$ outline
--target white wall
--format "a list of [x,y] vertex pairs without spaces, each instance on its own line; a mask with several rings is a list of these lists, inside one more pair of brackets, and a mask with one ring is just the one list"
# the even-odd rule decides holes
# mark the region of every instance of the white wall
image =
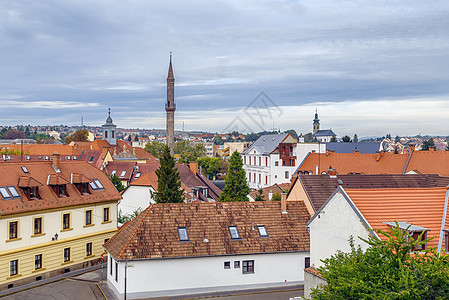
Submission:
[[[190,289],[203,289],[204,292],[212,290],[216,287],[226,287],[247,285],[279,283],[279,285],[289,282],[302,282],[304,278],[303,273],[305,258],[309,256],[308,252],[265,254],[207,257],[171,259],[131,261],[127,264],[135,266],[127,270],[127,293],[157,292],[161,293],[176,290],[184,290],[180,293],[188,294]],[[117,283],[114,278],[115,274],[114,268],[111,277],[108,266],[108,283],[122,294],[124,290],[124,262],[119,262],[119,278]],[[242,274],[242,260],[254,260],[254,274]],[[231,269],[224,269],[224,261],[230,261]],[[240,268],[234,268],[234,261],[240,261]]]
[[354,237],[355,245],[361,245],[363,250],[367,250],[367,244],[362,241],[357,237],[368,238],[368,232],[363,225],[360,220],[341,193],[337,193],[315,219],[309,224],[310,232],[310,250],[311,266],[318,267],[324,264],[319,260],[328,258],[339,250],[345,252],[350,252],[349,239],[351,235]]
[[150,189],[155,192],[153,188],[148,186],[138,186],[130,185],[125,191],[122,195],[123,199],[120,202],[118,207],[122,212],[122,214],[132,214],[136,210],[140,208],[143,210],[147,208],[150,204],[154,204],[155,202],[151,197]]

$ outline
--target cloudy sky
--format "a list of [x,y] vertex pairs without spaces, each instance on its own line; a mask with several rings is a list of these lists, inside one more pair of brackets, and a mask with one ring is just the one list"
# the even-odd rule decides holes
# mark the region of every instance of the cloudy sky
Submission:
[[446,125],[449,115],[449,0],[374,1],[350,0],[271,1],[267,0],[163,1],[130,0],[122,1],[91,0],[87,1],[0,1],[0,125],[31,124],[79,124],[82,116],[86,125],[102,125],[107,116],[107,108],[111,107],[113,122],[124,128],[165,128],[165,87],[170,51],[172,51],[176,84],[175,95],[177,104],[175,129],[198,130],[221,132],[231,129],[243,131],[257,131],[274,128],[291,129],[304,133],[311,132],[314,113],[318,109],[322,129],[332,128],[339,136],[356,133],[360,136],[432,134],[449,135]]

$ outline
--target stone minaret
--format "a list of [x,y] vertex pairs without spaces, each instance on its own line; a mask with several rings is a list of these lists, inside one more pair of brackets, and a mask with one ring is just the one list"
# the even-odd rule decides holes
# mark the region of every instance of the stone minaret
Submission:
[[165,107],[167,113],[166,122],[166,129],[167,145],[170,149],[170,152],[173,157],[174,153],[174,113],[176,109],[176,106],[174,102],[174,81],[175,81],[172,68],[172,56],[170,52],[170,59],[168,75],[167,80],[167,99]]
[[317,110],[316,109],[315,117],[313,121],[313,134],[315,134],[319,129],[320,131],[320,122],[319,122]]

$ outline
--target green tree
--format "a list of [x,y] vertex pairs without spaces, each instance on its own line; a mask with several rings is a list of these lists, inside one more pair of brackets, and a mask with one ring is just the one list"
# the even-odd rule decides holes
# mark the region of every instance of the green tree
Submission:
[[273,193],[271,201],[281,201],[281,194],[277,193]]
[[187,163],[198,160],[198,158],[203,157],[205,156],[206,150],[203,144],[193,144],[188,141],[184,140],[185,141],[180,141],[175,143],[174,152],[175,154],[179,154],[181,158],[179,159],[183,163]]
[[3,134],[3,139],[25,139],[26,137],[26,136],[25,132],[18,130],[14,129],[10,129]]
[[83,142],[87,142],[88,140],[88,135],[89,133],[87,129],[79,129],[74,133],[65,138],[65,144],[68,144],[72,142],[73,141]]
[[118,191],[120,192],[124,190],[125,188],[121,181],[116,174],[109,175],[109,177],[110,180],[113,184],[117,190]]
[[370,246],[365,252],[359,247],[354,247],[354,239],[351,237],[349,242],[352,250],[348,253],[339,252],[330,258],[324,260],[324,265],[318,269],[322,277],[327,281],[327,285],[314,290],[311,295],[313,299],[408,299],[448,299],[449,291],[449,256],[444,254],[440,256],[434,248],[420,250],[421,254],[413,251],[414,247],[425,244],[430,240],[422,240],[422,234],[416,240],[404,230],[397,225],[388,231],[376,230],[377,233],[385,236],[387,240],[381,240],[371,235],[367,240],[361,239]]
[[342,137],[342,141],[345,142],[351,142],[351,138],[347,135],[346,135]]
[[137,135],[136,135],[134,139],[134,141],[139,141],[139,139]]
[[208,178],[212,178],[217,175],[217,174],[219,170],[221,160],[220,158],[202,157],[203,158],[198,158],[198,164],[202,167],[202,171]]
[[263,190],[261,189],[259,189],[256,194],[256,198],[253,200],[258,201],[265,201],[265,198],[263,194]]
[[175,166],[175,160],[173,156],[171,156],[169,147],[165,144],[163,150],[160,160],[160,167],[155,172],[158,178],[158,189],[156,193],[152,193],[152,198],[153,197],[156,203],[182,203],[184,200],[184,191],[181,187],[180,176],[178,171]]
[[220,135],[215,135],[213,139],[214,145],[223,145],[224,142]]
[[118,222],[122,224],[126,223],[126,222],[130,221],[140,214],[143,211],[141,210],[143,209],[139,208],[135,210],[130,214],[124,214],[120,208],[118,216]]
[[428,140],[423,141],[422,148],[421,146],[421,151],[428,151],[431,147],[435,147],[435,144],[433,138],[431,138]]
[[246,175],[243,169],[243,164],[241,156],[236,150],[231,156],[229,162],[229,167],[225,181],[225,186],[221,194],[220,201],[223,202],[238,202],[249,201],[248,197],[247,197],[250,191],[246,181]]
[[145,150],[156,157],[156,158],[160,158],[164,148],[165,144],[165,143],[153,141],[154,142],[148,142],[145,146],[144,150]]
[[351,142],[357,143],[358,142],[358,138],[357,134],[354,134],[353,141]]
[[337,140],[336,136],[332,136],[331,140],[329,141],[332,142],[337,142]]
[[132,136],[130,135],[128,135],[127,141],[130,142],[132,141]]

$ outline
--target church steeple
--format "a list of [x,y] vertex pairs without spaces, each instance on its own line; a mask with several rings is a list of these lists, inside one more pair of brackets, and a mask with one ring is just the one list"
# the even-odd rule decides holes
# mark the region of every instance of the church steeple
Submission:
[[316,110],[315,117],[313,121],[313,134],[314,134],[318,131],[320,130],[320,121],[318,117],[317,108]]
[[166,129],[167,145],[170,149],[171,155],[174,155],[174,113],[176,109],[176,106],[174,102],[174,85],[175,79],[173,74],[172,61],[172,54],[170,51],[170,58],[168,74],[167,79],[167,97],[165,107],[167,113],[166,124]]
[[106,119],[106,123],[102,125],[103,136],[102,139],[108,141],[109,144],[112,145],[116,145],[116,127],[118,127],[114,124],[112,119],[111,116],[110,108],[109,107],[108,114],[108,118]]

